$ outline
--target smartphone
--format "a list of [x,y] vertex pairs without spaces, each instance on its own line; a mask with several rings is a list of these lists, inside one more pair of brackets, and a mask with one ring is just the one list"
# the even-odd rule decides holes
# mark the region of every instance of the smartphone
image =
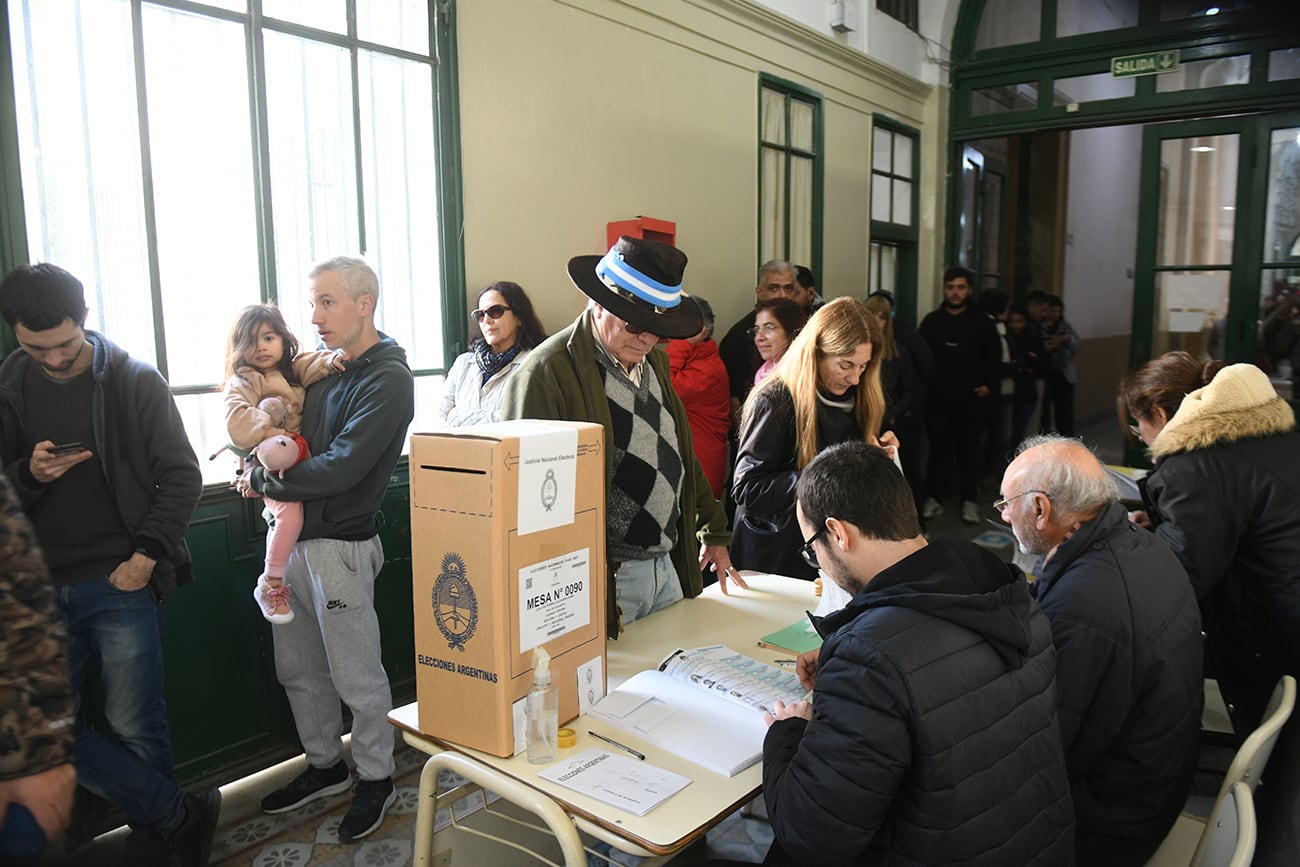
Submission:
[[62,456],[79,453],[85,450],[84,445],[78,441],[69,443],[54,445],[50,450],[54,457]]

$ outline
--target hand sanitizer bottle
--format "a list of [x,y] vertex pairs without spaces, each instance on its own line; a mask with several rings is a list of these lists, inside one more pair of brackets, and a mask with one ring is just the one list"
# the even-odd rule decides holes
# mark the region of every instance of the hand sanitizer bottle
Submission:
[[558,749],[558,692],[551,682],[549,666],[551,658],[542,646],[534,650],[533,685],[526,697],[525,708],[527,731],[527,757],[529,762],[535,764],[546,764],[556,760]]

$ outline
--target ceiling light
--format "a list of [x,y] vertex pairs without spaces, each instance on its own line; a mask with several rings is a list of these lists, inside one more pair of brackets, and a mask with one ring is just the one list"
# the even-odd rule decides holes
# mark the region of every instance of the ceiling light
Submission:
[[1206,145],[1202,145],[1200,146],[1194,146],[1188,149],[1192,152],[1197,153],[1206,153],[1216,151],[1215,147]]

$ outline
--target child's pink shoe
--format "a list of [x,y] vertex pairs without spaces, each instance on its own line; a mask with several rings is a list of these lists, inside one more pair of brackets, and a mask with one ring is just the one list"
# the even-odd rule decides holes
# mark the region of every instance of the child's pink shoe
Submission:
[[274,624],[282,624],[290,622],[294,619],[294,614],[289,604],[290,586],[282,581],[278,587],[273,587],[266,581],[266,575],[261,575],[255,586],[253,596],[258,605],[263,617],[268,621]]

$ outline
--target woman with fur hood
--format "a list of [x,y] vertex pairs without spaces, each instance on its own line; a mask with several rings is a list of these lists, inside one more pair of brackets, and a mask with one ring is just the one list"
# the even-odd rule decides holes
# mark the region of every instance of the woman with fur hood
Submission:
[[[1170,352],[1146,364],[1121,386],[1120,400],[1156,466],[1145,482],[1146,520],[1182,560],[1200,602],[1208,643],[1207,673],[1217,669],[1220,688],[1232,712],[1234,727],[1242,737],[1257,725],[1281,674],[1300,675],[1300,441],[1292,408],[1277,395],[1266,374],[1251,364],[1202,364],[1187,352]],[[1133,517],[1142,524],[1142,512]]]

